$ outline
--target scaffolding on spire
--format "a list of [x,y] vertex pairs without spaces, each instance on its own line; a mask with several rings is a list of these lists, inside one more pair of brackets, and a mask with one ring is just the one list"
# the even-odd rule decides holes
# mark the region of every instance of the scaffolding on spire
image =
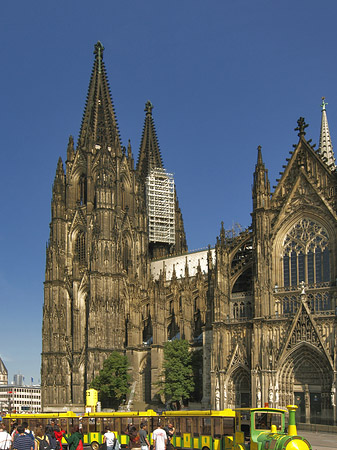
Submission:
[[175,191],[173,175],[166,172],[166,170],[161,168],[153,168],[150,172],[146,179],[146,193],[148,220],[149,242],[160,243],[175,244]]

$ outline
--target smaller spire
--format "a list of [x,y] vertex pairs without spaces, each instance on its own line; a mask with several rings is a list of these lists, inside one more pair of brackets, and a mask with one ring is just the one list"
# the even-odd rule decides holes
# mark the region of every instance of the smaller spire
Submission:
[[74,147],[74,142],[72,134],[71,136],[70,134],[69,138],[67,150],[67,161],[73,161],[74,159],[75,154]]
[[256,148],[258,149],[258,153],[257,166],[259,166],[263,165],[262,154],[261,148],[262,149],[261,145],[260,145]]
[[98,72],[101,73],[102,69],[102,64],[101,64],[103,60],[103,55],[104,47],[100,41],[99,41],[95,44],[94,49],[94,54],[96,55],[96,59],[98,62]]
[[327,116],[326,109],[326,105],[329,104],[325,102],[325,97],[322,97],[322,102],[321,106],[322,110],[321,127],[320,133],[319,148],[318,153],[330,169],[335,169],[335,159],[330,134]]

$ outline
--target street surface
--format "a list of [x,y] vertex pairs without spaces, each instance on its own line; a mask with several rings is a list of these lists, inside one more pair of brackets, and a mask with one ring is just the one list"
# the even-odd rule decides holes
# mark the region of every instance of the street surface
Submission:
[[333,433],[322,433],[305,431],[301,432],[302,431],[298,430],[298,434],[302,436],[308,440],[312,446],[312,450],[337,450],[337,434]]

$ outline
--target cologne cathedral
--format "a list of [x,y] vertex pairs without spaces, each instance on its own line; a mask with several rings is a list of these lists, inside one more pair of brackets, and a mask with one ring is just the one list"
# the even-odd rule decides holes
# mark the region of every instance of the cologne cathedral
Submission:
[[226,231],[222,224],[214,248],[189,254],[173,176],[165,170],[155,129],[151,101],[146,103],[143,131],[136,165],[130,143],[126,148],[122,146],[103,59],[103,45],[98,42],[95,46],[95,56],[82,123],[77,144],[69,137],[65,164],[59,158],[52,190],[50,236],[47,247],[44,291],[42,368],[41,366],[43,411],[83,410],[86,390],[103,365],[104,360],[115,350],[127,355],[131,366],[132,388],[128,402],[134,410],[158,403],[157,381],[161,373],[164,342],[182,337],[190,342],[192,350],[202,355],[200,391],[195,399],[201,408],[219,409],[252,406],[284,407],[288,404],[298,404],[298,422],[331,423],[337,419],[336,397],[337,349],[336,341],[337,253],[337,174],[326,114],[326,104],[323,99],[319,148],[315,149],[306,138],[307,125],[302,117],[297,122],[298,142],[291,151],[276,186],[271,190],[260,146],[253,176],[252,224],[249,228]]

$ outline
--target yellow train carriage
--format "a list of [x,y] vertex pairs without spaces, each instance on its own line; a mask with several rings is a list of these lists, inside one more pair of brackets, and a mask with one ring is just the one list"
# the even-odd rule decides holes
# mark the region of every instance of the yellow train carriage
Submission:
[[231,448],[235,427],[235,412],[229,409],[218,411],[213,410],[197,411],[167,411],[161,414],[165,425],[172,423],[175,429],[175,432],[171,442],[176,449],[223,450]]
[[[43,429],[44,429],[46,425],[50,424],[52,420],[55,420],[57,424],[61,429],[65,430],[68,436],[72,427],[80,426],[80,417],[70,410],[66,412],[50,413],[37,413],[31,414],[13,413],[9,413],[3,417],[3,421],[5,425],[7,430],[10,431],[13,422],[16,422],[20,424],[27,421],[29,429],[34,431],[38,425],[42,425]],[[62,442],[65,446],[67,444],[66,440],[63,438]]]
[[83,415],[81,420],[82,430],[84,437],[84,444],[90,445],[93,450],[97,450],[99,446],[103,441],[103,436],[105,431],[105,427],[109,425],[110,429],[115,433],[122,447],[127,447],[129,443],[129,437],[127,433],[128,426],[134,425],[138,431],[141,423],[146,421],[149,436],[152,440],[152,431],[158,427],[159,415],[154,410],[148,410],[146,411],[122,412],[116,412],[108,413],[104,412],[96,413],[86,413]]

